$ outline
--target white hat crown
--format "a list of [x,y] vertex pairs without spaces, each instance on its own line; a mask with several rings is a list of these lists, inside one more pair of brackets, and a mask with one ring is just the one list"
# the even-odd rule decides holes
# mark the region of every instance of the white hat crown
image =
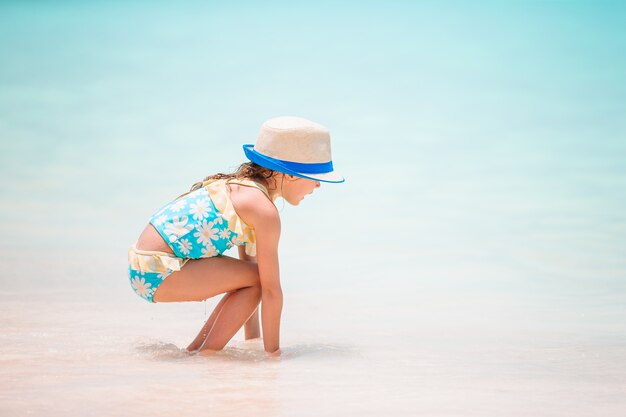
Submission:
[[331,154],[330,134],[327,128],[319,124],[303,118],[290,116],[284,116],[271,119],[263,123],[257,138],[256,144],[243,144],[244,153],[249,160],[271,170],[313,180],[334,183],[339,183],[346,180],[334,170]]
[[253,149],[263,155],[280,160],[301,163],[326,163],[331,161],[330,133],[328,128],[322,125],[300,117],[288,116],[284,116],[269,119],[262,125]]

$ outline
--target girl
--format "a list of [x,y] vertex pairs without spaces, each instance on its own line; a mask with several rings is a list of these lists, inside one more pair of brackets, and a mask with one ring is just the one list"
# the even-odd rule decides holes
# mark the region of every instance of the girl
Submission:
[[[256,144],[243,146],[246,157],[252,162],[243,163],[233,174],[215,174],[193,185],[190,191],[169,203],[153,215],[135,245],[129,249],[129,271],[131,286],[138,295],[150,302],[201,301],[219,294],[226,293],[187,350],[205,355],[221,350],[245,323],[245,339],[261,337],[257,305],[262,304],[261,324],[265,351],[271,355],[280,355],[279,335],[280,321],[283,300],[279,277],[278,246],[281,224],[274,202],[279,196],[292,205],[298,205],[304,197],[320,187],[320,182],[344,182],[343,178],[332,170],[329,130],[321,125],[298,117],[278,117],[267,121],[262,125]],[[221,255],[234,245],[238,245],[239,259]]]

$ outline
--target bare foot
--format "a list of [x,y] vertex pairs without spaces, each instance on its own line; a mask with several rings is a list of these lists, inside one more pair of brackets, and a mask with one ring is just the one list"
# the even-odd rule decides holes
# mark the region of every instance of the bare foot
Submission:
[[200,333],[196,338],[196,339],[191,342],[186,349],[190,352],[196,351],[200,350],[206,339],[207,335],[206,333]]
[[186,348],[186,350],[192,353],[198,351],[200,348],[202,344],[203,343],[198,343],[194,341]]
[[283,352],[279,349],[275,350],[277,351],[271,352],[266,352],[266,356],[269,357],[280,357],[282,353]]
[[217,350],[209,349],[204,349],[197,352],[197,354],[201,356],[212,356],[218,352]]

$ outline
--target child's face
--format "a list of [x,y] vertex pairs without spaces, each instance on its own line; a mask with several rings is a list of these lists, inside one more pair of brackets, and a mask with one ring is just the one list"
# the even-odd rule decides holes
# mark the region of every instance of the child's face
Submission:
[[305,196],[312,193],[315,189],[320,187],[320,182],[290,175],[285,175],[282,190],[282,197],[290,204],[295,206],[299,204]]

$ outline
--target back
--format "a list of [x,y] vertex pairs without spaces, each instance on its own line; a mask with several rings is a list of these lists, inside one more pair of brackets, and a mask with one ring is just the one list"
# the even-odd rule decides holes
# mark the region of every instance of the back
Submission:
[[175,255],[181,258],[197,259],[220,255],[234,245],[245,245],[246,253],[251,256],[256,256],[256,240],[254,230],[241,219],[234,208],[231,198],[229,184],[236,184],[260,189],[269,199],[269,195],[264,186],[249,180],[227,179],[220,179],[205,182],[202,187],[182,196],[166,205],[151,217],[150,222],[172,250]]

